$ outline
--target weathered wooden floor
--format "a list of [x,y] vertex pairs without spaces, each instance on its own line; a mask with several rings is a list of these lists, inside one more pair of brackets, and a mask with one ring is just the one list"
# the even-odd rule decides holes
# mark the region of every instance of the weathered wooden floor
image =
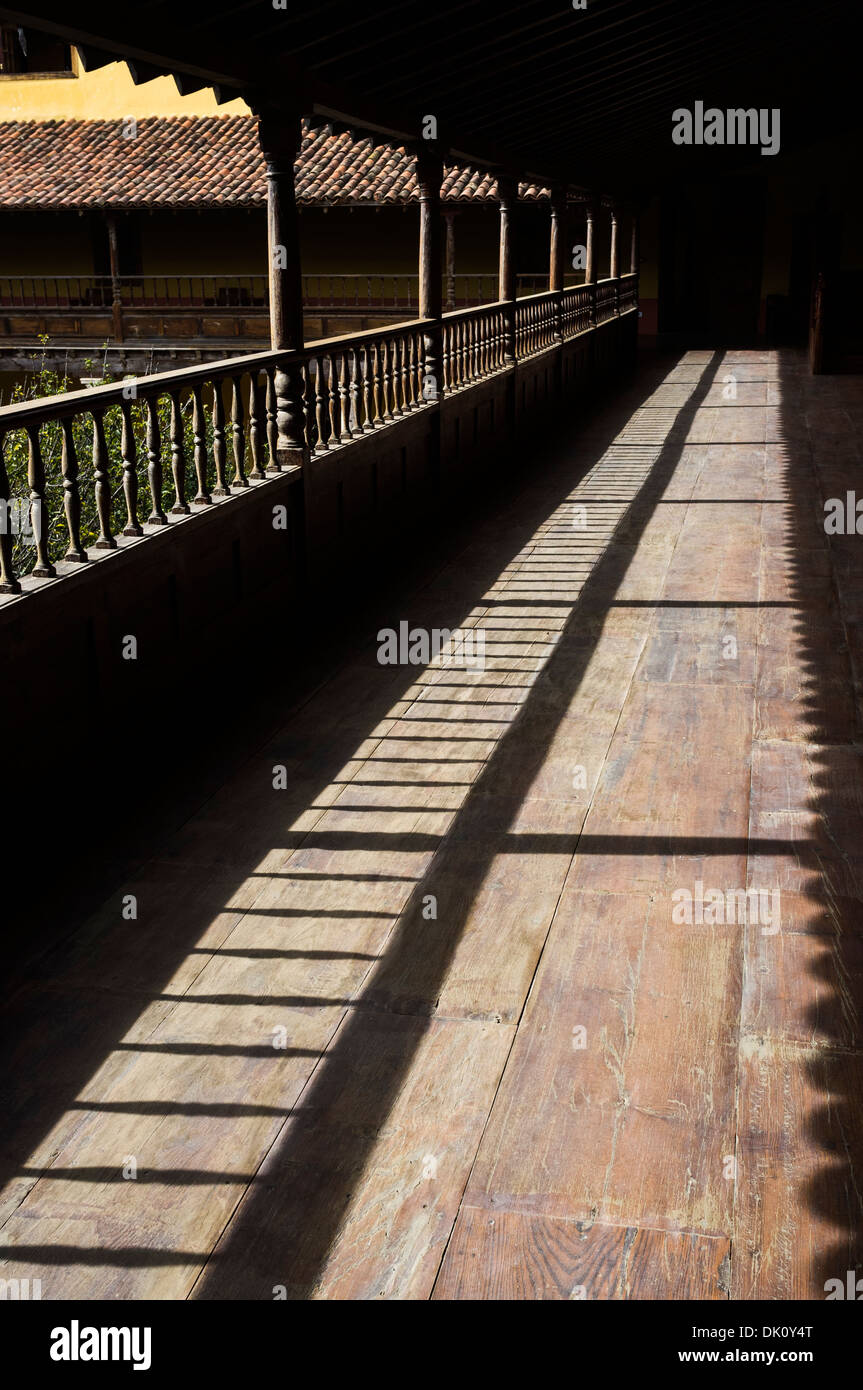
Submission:
[[[632,387],[577,432],[558,463],[526,477],[525,487],[389,625],[484,629],[485,670],[380,666],[374,631],[361,652],[70,940],[36,965],[4,1010],[11,1051],[3,1085],[1,1277],[41,1277],[43,1298],[580,1298],[824,1298],[824,1282],[863,1263],[863,751],[859,715],[863,628],[863,538],[825,535],[822,502],[861,485],[862,380],[812,377],[792,354],[693,353]],[[709,920],[719,893],[734,920]],[[286,768],[286,789],[273,788],[273,767]]]

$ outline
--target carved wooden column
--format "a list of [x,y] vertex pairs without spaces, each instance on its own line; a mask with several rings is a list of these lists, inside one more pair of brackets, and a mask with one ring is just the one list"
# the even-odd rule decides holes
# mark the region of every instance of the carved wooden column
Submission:
[[612,204],[610,211],[610,244],[609,275],[614,284],[614,312],[619,315],[619,287],[618,252],[618,230],[617,207]]
[[586,248],[585,279],[584,283],[591,286],[589,304],[589,327],[594,328],[596,324],[595,262],[594,261],[594,223],[595,209],[593,201],[589,200],[585,206],[586,228],[585,244]]
[[631,238],[630,273],[637,276],[639,269],[639,220],[637,211],[633,209],[632,215]]
[[515,302],[516,282],[513,221],[517,207],[518,191],[518,179],[503,175],[498,178],[498,197],[500,209],[499,273],[498,299],[506,304],[504,312],[504,361],[507,366],[515,363]]
[[118,235],[116,219],[113,213],[106,213],[105,217],[108,239],[110,272],[112,287],[112,307],[113,335],[116,342],[123,342],[124,338],[121,289],[119,267]]
[[[266,165],[269,297],[271,347],[278,351],[295,351],[303,347],[303,318],[298,216],[296,201],[294,163],[301,141],[301,120],[299,116],[267,111],[258,115],[258,133]],[[274,374],[277,426],[277,455],[281,467],[301,465],[306,459],[303,405],[303,380],[299,362],[281,364]]]
[[553,188],[551,202],[549,265],[549,290],[558,296],[554,305],[554,338],[557,343],[562,342],[561,315],[561,305],[560,296],[564,287],[564,227],[566,208],[565,192]]
[[444,212],[446,235],[445,243],[446,311],[452,311],[456,309],[455,292],[455,246],[454,221],[456,214],[456,209],[449,208]]
[[442,303],[440,191],[443,175],[443,162],[441,154],[435,149],[420,146],[416,158],[416,173],[420,197],[419,288],[419,318],[434,320],[424,331],[423,399],[429,400],[439,399],[442,393],[442,358],[441,325]]

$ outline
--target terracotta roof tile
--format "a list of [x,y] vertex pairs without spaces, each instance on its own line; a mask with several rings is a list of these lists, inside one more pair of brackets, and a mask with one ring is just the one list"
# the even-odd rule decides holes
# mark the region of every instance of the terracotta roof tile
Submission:
[[[255,118],[250,116],[140,118],[132,135],[122,120],[79,120],[0,122],[0,207],[49,209],[109,206],[120,208],[259,206],[266,202],[264,165],[257,138]],[[373,144],[369,138],[354,140],[349,134],[305,126],[297,168],[297,195],[302,203],[401,203],[419,200],[412,156],[403,149]],[[446,169],[441,195],[448,201],[490,201],[496,196],[496,181],[487,172],[455,167]],[[521,185],[521,196],[533,200],[548,196],[548,191],[532,185]]]

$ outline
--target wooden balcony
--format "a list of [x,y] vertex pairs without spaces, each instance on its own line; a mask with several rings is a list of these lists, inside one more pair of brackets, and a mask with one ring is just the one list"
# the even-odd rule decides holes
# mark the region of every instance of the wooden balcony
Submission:
[[[231,275],[174,274],[126,277],[94,276],[0,276],[0,351],[5,341],[21,345],[47,335],[54,343],[99,346],[106,344],[215,347],[221,344],[247,348],[268,344],[270,334],[268,276],[259,274]],[[418,275],[354,273],[307,274],[302,277],[306,338],[329,336],[332,324],[341,332],[348,326],[362,330],[415,317],[418,308],[419,290]],[[462,274],[449,277],[442,285],[443,302],[451,309],[474,307],[495,300],[499,284],[495,274]],[[537,273],[517,276],[517,296],[522,297],[548,289],[548,275]]]
[[[448,401],[504,377],[499,422],[513,414],[506,393],[517,394],[516,378],[526,402],[528,365],[535,357],[544,359],[544,393],[559,389],[568,343],[592,343],[602,323],[635,323],[636,276],[450,312],[442,318],[438,368],[429,357],[435,325],[422,319],[312,344],[300,351],[259,353],[8,407],[0,412],[0,503],[21,516],[28,506],[36,521],[28,534],[1,533],[2,593],[29,593],[34,582],[73,572],[102,552],[116,551],[149,528],[167,526],[169,516],[181,517],[282,472],[288,457],[292,474],[300,463],[376,438],[377,432],[434,411],[446,414]],[[17,457],[25,446],[28,466],[15,472],[1,462],[3,449]],[[227,473],[229,446],[233,462],[233,475]]]

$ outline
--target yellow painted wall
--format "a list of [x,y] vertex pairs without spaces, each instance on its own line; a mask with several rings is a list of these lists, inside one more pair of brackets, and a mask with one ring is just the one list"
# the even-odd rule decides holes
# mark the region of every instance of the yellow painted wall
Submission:
[[210,88],[186,97],[181,96],[172,77],[167,76],[136,86],[125,63],[118,62],[88,73],[83,70],[77,51],[72,49],[72,62],[75,76],[33,78],[28,76],[0,77],[0,120],[97,119],[121,119],[126,116],[227,115],[250,114],[249,107],[240,99],[219,106]]

